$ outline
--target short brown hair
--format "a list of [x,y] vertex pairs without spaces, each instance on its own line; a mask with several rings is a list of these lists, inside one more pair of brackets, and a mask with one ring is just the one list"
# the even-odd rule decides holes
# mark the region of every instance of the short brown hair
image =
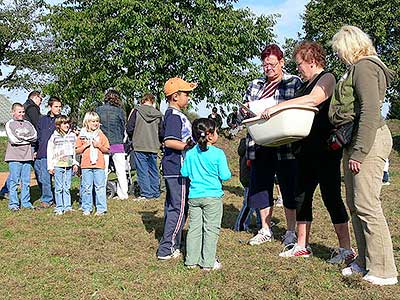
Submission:
[[112,105],[117,107],[121,107],[122,105],[122,101],[121,101],[119,92],[113,89],[109,89],[106,93],[104,98],[104,102]]
[[154,95],[150,93],[146,93],[146,95],[145,93],[141,99],[140,103],[142,104],[146,102],[149,102],[154,103],[155,101],[155,97]]
[[22,103],[16,102],[14,104],[13,102],[11,109],[13,113],[17,108],[23,107],[21,108],[25,107],[21,104]]
[[325,58],[326,54],[324,49],[323,48],[319,43],[315,42],[307,41],[303,41],[296,46],[294,50],[293,56],[294,60],[298,55],[304,61],[308,63],[312,63],[314,61],[317,66],[324,68],[325,66]]
[[275,44],[270,44],[265,47],[261,54],[261,59],[263,62],[265,58],[271,55],[275,55],[279,61],[283,58],[283,53],[279,46]]
[[31,92],[30,92],[28,96],[28,99],[31,99],[36,96],[40,96],[41,95],[40,91],[36,90],[35,90]]
[[62,125],[60,124],[67,123],[71,123],[71,121],[69,117],[64,115],[62,115],[58,116],[55,120],[55,124],[56,128],[58,128]]
[[61,105],[62,103],[59,97],[55,96],[51,96],[49,100],[48,101],[48,106],[52,107],[55,102],[59,102]]

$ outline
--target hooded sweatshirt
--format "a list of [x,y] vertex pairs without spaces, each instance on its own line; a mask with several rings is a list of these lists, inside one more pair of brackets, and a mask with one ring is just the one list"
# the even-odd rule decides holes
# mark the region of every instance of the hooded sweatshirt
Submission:
[[351,66],[338,83],[331,104],[329,111],[329,116],[333,125],[340,126],[354,120],[353,136],[351,144],[352,150],[351,159],[362,162],[371,149],[375,139],[377,129],[385,125],[385,122],[381,114],[381,109],[385,96],[387,88],[394,77],[394,72],[386,67],[384,63],[376,56],[369,56],[361,59]]
[[158,153],[160,147],[163,134],[162,133],[162,116],[161,112],[152,106],[144,104],[134,108],[129,118],[127,126],[127,130],[128,136],[132,138],[133,145],[134,151],[143,152]]

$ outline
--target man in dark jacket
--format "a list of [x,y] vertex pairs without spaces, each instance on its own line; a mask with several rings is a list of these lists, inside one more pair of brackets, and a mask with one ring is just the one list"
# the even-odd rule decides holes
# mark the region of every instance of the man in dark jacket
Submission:
[[140,198],[144,199],[157,198],[160,196],[159,181],[159,174],[157,164],[157,154],[158,154],[163,136],[162,129],[162,115],[160,111],[153,107],[155,98],[152,94],[145,94],[141,101],[141,105],[135,107],[129,117],[127,125],[127,132],[129,137],[133,139],[134,156],[140,190]]
[[40,109],[40,105],[42,101],[42,97],[39,91],[32,91],[28,96],[28,98],[24,104],[25,114],[25,119],[31,123],[35,128],[37,131],[37,126],[40,118],[41,116]]
[[40,207],[45,208],[50,207],[53,202],[53,195],[51,187],[51,176],[48,171],[47,164],[47,145],[49,140],[51,136],[55,130],[55,119],[61,112],[62,105],[61,100],[57,97],[51,96],[48,102],[49,111],[47,115],[40,117],[37,127],[38,138],[37,139],[38,143],[36,154],[35,167],[38,171],[38,180],[42,187]]

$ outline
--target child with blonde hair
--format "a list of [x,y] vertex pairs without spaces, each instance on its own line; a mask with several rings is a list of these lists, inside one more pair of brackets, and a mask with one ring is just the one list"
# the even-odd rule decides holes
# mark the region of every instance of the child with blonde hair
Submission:
[[110,148],[109,142],[107,138],[99,128],[100,124],[100,119],[98,114],[94,112],[87,112],[84,117],[82,129],[76,143],[76,153],[81,155],[81,165],[82,175],[81,179],[82,205],[83,215],[87,216],[91,214],[93,200],[92,191],[94,186],[96,213],[97,217],[103,215],[107,212],[107,206],[105,180],[105,167],[104,154],[108,153]]

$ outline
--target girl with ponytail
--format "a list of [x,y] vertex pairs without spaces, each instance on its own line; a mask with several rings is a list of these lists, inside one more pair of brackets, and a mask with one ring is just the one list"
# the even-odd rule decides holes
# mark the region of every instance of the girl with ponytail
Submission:
[[194,121],[192,127],[193,136],[198,145],[187,151],[181,171],[182,176],[190,178],[189,195],[189,226],[187,238],[186,260],[185,265],[189,268],[201,267],[204,271],[216,270],[221,268],[221,264],[216,257],[216,250],[221,224],[223,209],[222,199],[223,193],[222,186],[222,182],[231,178],[231,173],[229,169],[226,157],[222,150],[214,146],[218,138],[215,121],[205,118],[201,118]]

